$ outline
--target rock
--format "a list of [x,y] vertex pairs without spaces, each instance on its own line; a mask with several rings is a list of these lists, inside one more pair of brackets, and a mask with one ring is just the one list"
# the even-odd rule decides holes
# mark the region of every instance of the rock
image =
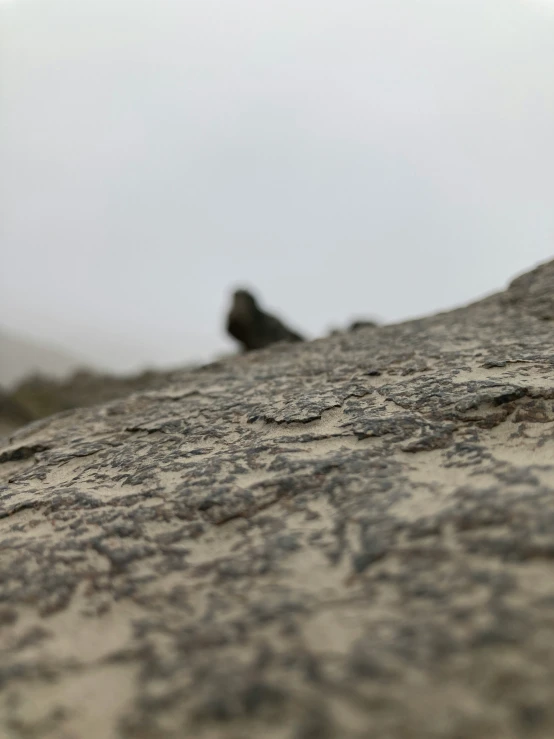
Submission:
[[540,266],[529,272],[513,280],[504,296],[507,302],[522,309],[543,320],[554,320],[554,296],[551,291],[554,279],[554,261]]
[[240,343],[245,350],[251,350],[264,348],[278,342],[296,342],[303,341],[303,337],[286,326],[276,317],[263,311],[252,294],[245,290],[238,290],[234,292],[232,304],[227,319],[227,332]]
[[540,268],[531,281],[463,309],[398,325],[349,332],[310,343],[281,345],[178,374],[163,386],[88,409],[72,410],[17,430],[0,449],[0,735],[16,739],[120,737],[124,739],[233,739],[262,736],[271,739],[497,739],[554,737],[554,373],[554,322],[542,320],[548,289],[554,295],[553,264]]

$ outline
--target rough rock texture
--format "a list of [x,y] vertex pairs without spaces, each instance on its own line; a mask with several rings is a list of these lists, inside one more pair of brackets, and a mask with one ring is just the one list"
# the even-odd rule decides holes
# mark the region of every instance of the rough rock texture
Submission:
[[22,428],[0,450],[0,736],[18,739],[252,739],[479,739],[552,738],[554,729],[554,324],[554,285],[553,263],[515,282],[508,291],[467,308],[402,325],[362,329],[307,344],[282,346],[227,360],[176,377],[173,384],[95,408],[73,411]]

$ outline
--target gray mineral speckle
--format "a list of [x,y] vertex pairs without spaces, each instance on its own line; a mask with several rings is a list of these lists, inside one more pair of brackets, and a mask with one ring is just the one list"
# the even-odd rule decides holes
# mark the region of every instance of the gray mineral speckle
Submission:
[[554,266],[553,262],[515,280],[506,292],[459,310],[394,326],[362,327],[310,343],[283,344],[173,375],[166,383],[104,405],[68,411],[17,430],[0,445],[0,736],[9,739],[246,739],[550,739],[554,734],[554,320]]

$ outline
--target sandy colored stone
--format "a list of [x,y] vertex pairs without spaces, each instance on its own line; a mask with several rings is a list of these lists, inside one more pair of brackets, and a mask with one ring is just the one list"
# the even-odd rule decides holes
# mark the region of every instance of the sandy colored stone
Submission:
[[8,739],[398,739],[550,739],[554,732],[554,322],[554,269],[553,262],[518,280],[506,292],[459,310],[395,326],[362,328],[310,343],[275,347],[172,376],[171,384],[101,406],[67,412],[22,428],[0,446],[0,734]]

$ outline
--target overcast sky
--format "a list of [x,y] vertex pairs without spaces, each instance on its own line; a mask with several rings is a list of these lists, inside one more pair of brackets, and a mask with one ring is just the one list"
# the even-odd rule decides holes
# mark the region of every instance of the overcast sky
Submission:
[[312,337],[363,315],[391,321],[455,306],[502,287],[516,273],[554,256],[554,3],[541,0],[89,0],[0,0],[0,326],[48,341],[117,370],[148,364],[176,364],[230,349],[221,327],[229,293],[237,284],[253,287],[267,306]]

